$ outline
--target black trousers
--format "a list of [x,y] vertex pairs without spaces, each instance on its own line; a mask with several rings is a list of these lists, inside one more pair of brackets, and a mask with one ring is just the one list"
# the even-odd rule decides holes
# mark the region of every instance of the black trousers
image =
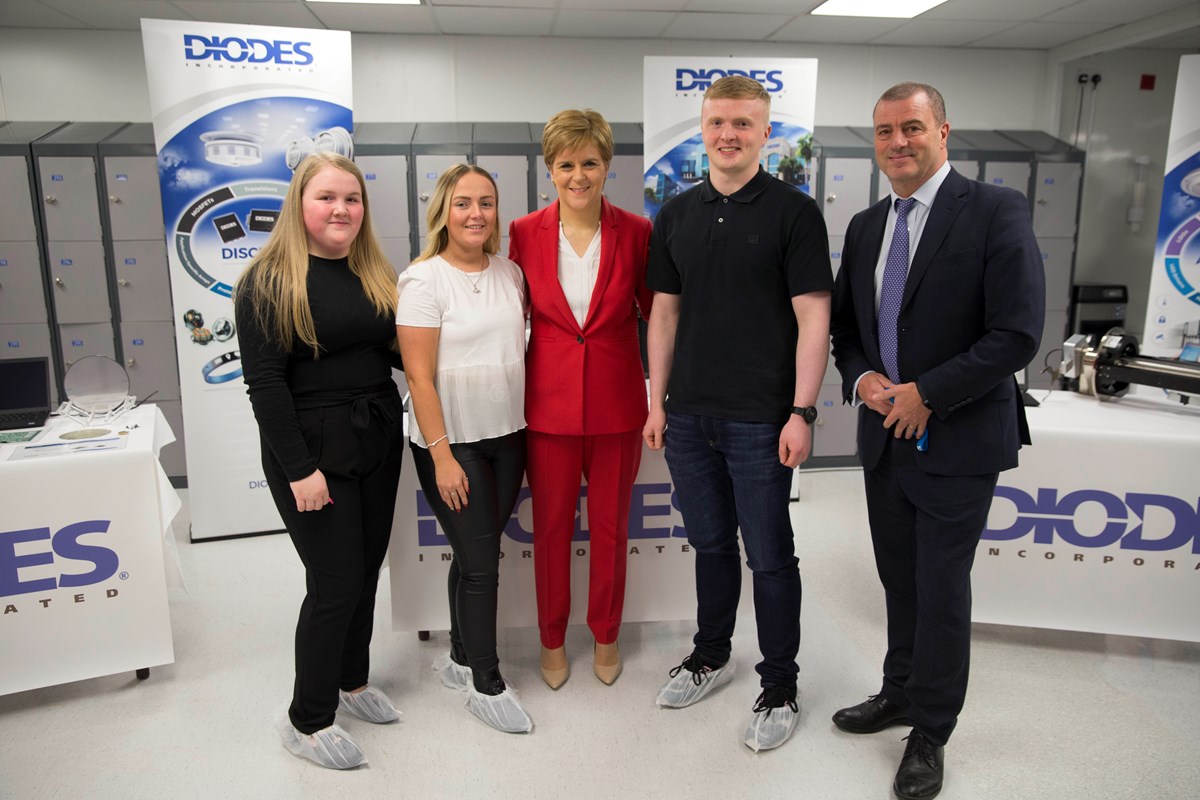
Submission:
[[307,592],[299,613],[295,637],[295,685],[289,715],[294,726],[305,735],[333,724],[339,700],[338,689],[350,691],[368,683],[369,657],[378,576],[389,542],[403,454],[402,407],[398,396],[386,396],[344,405],[297,411],[302,431],[326,479],[332,502],[319,511],[299,512],[287,478],[264,442],[263,461],[265,476],[278,509],[306,571]]
[[467,443],[450,445],[451,451],[467,476],[470,491],[468,505],[460,511],[455,511],[445,504],[438,492],[433,458],[426,449],[412,444],[413,461],[421,488],[452,548],[454,557],[449,570],[448,587],[451,624],[450,636],[452,653],[461,664],[463,657],[476,676],[498,667],[496,631],[500,537],[511,516],[522,484],[526,452],[525,431],[521,430],[504,436]]
[[907,709],[914,728],[936,745],[945,745],[953,731],[966,696],[970,656],[971,610],[970,570],[987,519],[998,475],[946,476],[926,474],[919,466],[920,454],[911,440],[890,439],[876,468],[864,472],[869,519],[878,573],[886,594],[888,648],[883,665],[881,696]]

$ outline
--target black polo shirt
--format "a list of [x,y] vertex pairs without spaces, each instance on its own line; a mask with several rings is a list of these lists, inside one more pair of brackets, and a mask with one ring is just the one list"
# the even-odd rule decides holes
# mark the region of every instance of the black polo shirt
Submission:
[[722,196],[709,181],[666,202],[655,220],[651,241],[647,281],[654,291],[681,295],[681,309],[668,388],[667,411],[728,419],[783,424],[794,402],[797,325],[790,298],[812,292],[831,291],[833,284],[826,226],[814,199],[761,169],[755,177],[731,196]]

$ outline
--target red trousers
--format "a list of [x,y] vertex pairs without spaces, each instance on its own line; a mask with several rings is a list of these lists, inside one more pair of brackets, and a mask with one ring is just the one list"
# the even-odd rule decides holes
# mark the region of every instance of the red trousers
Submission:
[[582,478],[587,480],[587,525],[590,535],[588,625],[598,643],[614,643],[619,633],[625,593],[628,523],[632,486],[640,465],[642,450],[641,430],[596,436],[568,436],[531,431],[527,431],[527,475],[533,503],[534,561],[538,617],[542,646],[552,649],[562,647],[570,614],[572,541]]

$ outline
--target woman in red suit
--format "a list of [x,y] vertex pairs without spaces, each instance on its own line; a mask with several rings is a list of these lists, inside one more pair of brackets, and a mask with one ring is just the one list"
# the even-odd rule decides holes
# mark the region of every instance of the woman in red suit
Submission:
[[622,670],[617,643],[624,601],[629,507],[633,482],[639,468],[642,449],[640,432],[647,415],[647,399],[637,331],[638,311],[648,319],[653,295],[644,282],[651,223],[610,204],[602,194],[613,150],[611,127],[596,111],[563,110],[545,125],[542,143],[545,162],[558,192],[557,202],[510,224],[510,258],[522,267],[528,283],[532,333],[526,359],[527,475],[533,502],[535,579],[541,643],[541,673],[548,686],[557,690],[570,674],[563,641],[570,612],[571,544],[582,479],[587,479],[587,522],[590,535],[589,596],[587,622],[595,638],[593,673],[606,685],[614,682]]

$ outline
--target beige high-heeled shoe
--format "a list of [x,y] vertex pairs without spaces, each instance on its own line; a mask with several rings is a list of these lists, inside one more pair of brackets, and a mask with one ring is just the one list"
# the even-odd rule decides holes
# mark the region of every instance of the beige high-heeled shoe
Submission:
[[551,649],[541,647],[540,666],[541,675],[545,683],[553,690],[557,690],[565,683],[569,676],[569,664],[565,652],[565,646]]
[[609,644],[603,644],[598,642],[594,643],[594,663],[593,668],[595,676],[603,683],[607,685],[612,685],[622,672],[622,664],[619,651],[618,643],[615,641]]

